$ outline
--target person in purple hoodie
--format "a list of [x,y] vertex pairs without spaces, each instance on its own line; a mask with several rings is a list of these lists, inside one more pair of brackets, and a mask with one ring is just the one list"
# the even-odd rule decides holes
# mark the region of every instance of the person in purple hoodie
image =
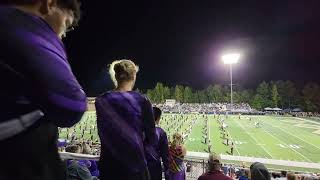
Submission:
[[95,102],[97,118],[98,133],[101,143],[101,152],[99,164],[100,179],[135,180],[142,180],[149,179],[149,175],[145,153],[144,143],[153,145],[156,141],[155,124],[153,114],[152,106],[149,100],[141,94],[132,90],[134,86],[138,69],[138,68],[131,60],[120,60],[112,63],[109,70],[110,75],[115,85],[115,89],[107,92],[96,98]]
[[[164,171],[165,177],[166,180],[169,180],[168,174],[169,162],[169,152],[167,135],[165,131],[160,127],[159,128],[159,124],[162,112],[158,107],[153,107],[154,116],[156,125],[156,132],[157,138],[155,143],[151,146],[146,145],[146,156],[148,164],[148,168],[150,173],[151,180],[162,180],[162,172],[163,170]],[[162,159],[164,169],[162,170],[161,162]]]
[[0,152],[1,156],[0,175],[1,180],[15,179],[36,180],[56,180],[65,179],[65,172],[57,149],[58,127],[71,127],[80,120],[87,107],[86,96],[72,72],[63,43],[61,39],[72,26],[76,24],[80,16],[80,3],[76,0],[1,0],[0,5],[0,97],[1,101],[0,108]]

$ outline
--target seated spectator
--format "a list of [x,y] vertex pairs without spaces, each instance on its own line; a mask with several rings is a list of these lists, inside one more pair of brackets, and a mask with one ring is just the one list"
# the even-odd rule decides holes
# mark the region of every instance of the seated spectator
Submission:
[[264,165],[264,164],[257,162],[253,163],[250,167],[250,175],[249,179],[252,180],[271,180],[271,178],[270,174],[268,170]]
[[222,165],[221,162],[221,157],[220,159],[219,155],[214,154],[210,154],[209,157],[208,163],[209,167],[209,171],[205,173],[198,178],[198,180],[231,180],[233,179],[229,177],[224,174],[223,173],[221,170]]
[[241,174],[239,178],[239,180],[249,180],[249,173],[250,173],[249,169],[244,169],[244,173]]
[[272,174],[271,174],[273,179],[276,179],[281,178],[281,174],[277,172],[272,172]]
[[172,180],[185,180],[186,176],[185,175],[184,163],[184,158],[186,154],[186,149],[183,144],[182,134],[176,133],[173,135],[172,142],[169,148],[169,179]]
[[293,173],[287,173],[287,180],[297,180],[297,178],[295,174]]
[[100,178],[104,180],[106,179],[117,180],[142,180],[149,179],[149,174],[147,166],[147,162],[145,156],[145,150],[144,143],[151,145],[156,142],[155,124],[153,114],[152,106],[149,100],[141,94],[132,90],[134,86],[138,69],[138,68],[131,60],[122,60],[118,61],[114,61],[110,67],[109,72],[114,83],[115,89],[107,92],[96,98],[95,105],[96,109],[98,133],[101,141],[101,152],[99,164]]
[[160,109],[156,107],[153,107],[153,110],[155,122],[157,126],[156,128],[156,132],[157,138],[155,143],[151,146],[147,145],[146,148],[146,158],[148,163],[148,167],[150,174],[150,176],[151,180],[162,180],[162,171],[161,160],[162,160],[164,168],[165,175],[165,179],[168,180],[168,141],[166,132],[160,127],[159,128],[159,124],[161,117],[161,113],[162,113]]
[[233,164],[232,163],[229,169],[229,176],[233,179],[235,179],[236,175],[235,168]]
[[281,171],[281,177],[282,177],[286,178],[287,176],[287,171]]
[[[99,176],[99,172],[96,161],[92,160],[89,160],[90,164],[90,166],[88,167],[92,176],[100,177]],[[82,145],[82,154],[92,154],[91,148],[90,147],[88,143],[83,142]]]
[[228,175],[229,170],[229,166],[225,164],[226,165],[223,165],[221,169],[222,169],[223,173],[223,174]]
[[81,153],[81,150],[79,145],[70,145],[66,147],[65,150],[66,152],[75,153]]
[[[67,180],[95,180],[98,178],[93,176],[92,176],[88,168],[88,167],[92,166],[91,165],[90,161],[83,160],[79,161],[75,160],[68,160],[67,163]],[[72,145],[66,147],[66,152],[75,153],[81,153],[81,149],[79,145]]]

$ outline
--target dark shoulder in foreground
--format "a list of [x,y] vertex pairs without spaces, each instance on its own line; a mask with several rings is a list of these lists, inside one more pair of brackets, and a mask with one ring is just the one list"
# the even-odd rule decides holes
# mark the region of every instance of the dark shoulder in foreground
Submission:
[[158,126],[156,127],[161,134],[165,134],[166,136],[166,133],[164,129]]
[[131,95],[137,98],[142,98],[148,101],[150,100],[144,95],[138,92],[134,91],[130,91],[124,92],[116,91],[110,90],[112,91],[108,91],[102,94],[97,96],[96,98],[98,99],[99,98],[106,98],[110,97],[115,96],[126,93]]
[[210,180],[214,178],[214,179],[219,180],[232,180],[232,178],[223,174],[222,172],[220,173],[215,171],[213,172],[207,172],[201,175],[198,179],[199,180]]

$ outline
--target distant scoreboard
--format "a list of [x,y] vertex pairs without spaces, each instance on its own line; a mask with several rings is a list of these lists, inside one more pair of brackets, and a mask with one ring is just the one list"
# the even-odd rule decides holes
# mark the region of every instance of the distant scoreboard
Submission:
[[97,97],[88,97],[87,99],[88,107],[88,111],[95,111],[95,98]]
[[175,105],[176,101],[175,99],[166,99],[165,105],[170,106],[171,106],[171,107]]

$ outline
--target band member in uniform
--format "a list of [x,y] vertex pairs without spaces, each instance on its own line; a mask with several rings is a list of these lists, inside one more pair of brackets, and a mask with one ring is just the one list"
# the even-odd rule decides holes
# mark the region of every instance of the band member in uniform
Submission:
[[229,138],[227,133],[226,142],[227,144],[225,145],[229,145]]
[[231,150],[230,151],[232,156],[234,153],[234,143],[232,141],[231,148]]

